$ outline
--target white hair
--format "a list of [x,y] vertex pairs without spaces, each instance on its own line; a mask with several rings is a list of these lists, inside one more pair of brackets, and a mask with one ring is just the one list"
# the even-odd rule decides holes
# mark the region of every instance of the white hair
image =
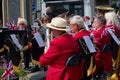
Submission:
[[114,12],[109,12],[105,13],[105,15],[106,21],[111,20],[112,22],[112,24],[114,24],[118,26],[119,21],[117,17],[117,14]]
[[71,18],[70,19],[70,24],[76,24],[80,27],[84,27],[84,22],[81,16],[77,15],[76,15]]
[[25,23],[23,24],[27,25],[27,20],[24,18],[18,18],[17,25],[21,24],[19,23]]

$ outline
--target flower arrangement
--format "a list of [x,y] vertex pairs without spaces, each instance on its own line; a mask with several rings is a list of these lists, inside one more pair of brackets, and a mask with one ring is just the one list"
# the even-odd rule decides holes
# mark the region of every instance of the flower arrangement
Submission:
[[21,77],[25,77],[27,75],[24,69],[20,69],[22,70],[18,70],[14,71],[14,74],[17,76]]
[[[2,56],[2,60],[0,56],[0,80],[7,80],[5,79],[11,80],[17,80],[19,79],[15,79],[17,78],[22,78],[20,79],[18,80],[22,80],[26,80],[25,77],[27,75],[24,69],[16,70],[14,70],[12,65],[12,61],[11,60],[8,64],[7,62]],[[9,78],[10,79],[8,79],[8,78]]]
[[[25,80],[25,76],[27,75],[24,69],[20,69],[22,70],[17,70],[15,71],[14,69],[13,74],[14,74],[11,78],[11,75],[9,79],[12,80],[16,80],[16,78],[22,78],[19,80]],[[0,68],[0,76],[2,76],[5,71],[5,69],[4,68]],[[0,78],[0,80],[5,80],[5,78]]]

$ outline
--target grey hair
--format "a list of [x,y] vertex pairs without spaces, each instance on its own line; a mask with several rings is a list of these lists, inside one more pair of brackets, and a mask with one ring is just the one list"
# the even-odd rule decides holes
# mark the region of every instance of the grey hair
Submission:
[[70,24],[76,24],[80,27],[84,28],[85,27],[84,22],[81,16],[77,15],[76,15],[71,18],[70,19]]
[[99,20],[102,25],[105,25],[106,23],[106,19],[102,16],[96,17],[97,19],[98,20]]

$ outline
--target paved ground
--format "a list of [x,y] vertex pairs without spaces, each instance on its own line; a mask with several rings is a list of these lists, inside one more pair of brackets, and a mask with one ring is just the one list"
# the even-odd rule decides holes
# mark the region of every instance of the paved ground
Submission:
[[[24,80],[30,80],[31,77],[31,80],[40,80],[40,78],[44,77],[42,78],[44,78],[46,73],[47,72],[41,71],[40,71],[32,73],[28,70],[26,70],[27,75]],[[90,79],[93,80],[115,80],[117,79],[112,79],[104,77],[99,78],[101,79]],[[30,65],[31,67],[34,66],[31,62]],[[24,68],[24,63],[23,66]],[[41,79],[44,80],[45,80],[45,79]],[[37,78],[38,78],[39,79],[37,79]],[[20,80],[20,79],[19,78],[19,80]]]
[[28,80],[42,80],[40,79],[45,80],[45,76],[46,72],[42,71],[38,71],[38,72],[28,74],[27,77]]
[[[44,78],[45,76],[44,77],[45,73],[46,72],[38,71],[40,72],[30,73],[26,76],[28,78],[25,80],[30,80],[31,77],[31,80],[39,80],[43,77]],[[117,80],[115,79],[108,78],[104,77],[102,77],[98,79],[89,79],[92,80]],[[44,79],[42,79],[42,80],[46,80]]]
[[41,72],[36,72],[34,73],[30,73],[26,76],[28,80],[30,80],[30,78],[34,75],[39,74]]
[[[31,78],[31,80],[37,80],[37,78],[45,77],[45,74],[46,72],[43,71],[38,71],[38,72],[31,73],[29,70],[26,70],[27,76],[23,80],[30,80],[30,78]],[[30,63],[30,67],[33,67],[34,65],[32,63]],[[22,63],[22,66],[24,68],[24,63]],[[36,75],[34,76],[34,75]],[[45,80],[43,79],[43,80]],[[32,77],[32,78],[31,77]]]

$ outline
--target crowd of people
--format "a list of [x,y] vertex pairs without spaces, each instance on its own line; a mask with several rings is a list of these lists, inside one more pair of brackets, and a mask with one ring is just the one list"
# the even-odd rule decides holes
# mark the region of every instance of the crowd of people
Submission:
[[[4,41],[4,43],[1,43],[0,53],[7,53],[6,60],[8,61],[12,60],[13,68],[18,71],[21,67],[21,58],[23,58],[24,66],[25,64],[24,69],[26,70],[30,70],[31,72],[35,72],[43,70],[46,72],[43,77],[42,74],[33,75],[30,80],[62,80],[98,80],[103,77],[107,80],[107,78],[115,78],[115,80],[119,80],[120,78],[120,55],[119,50],[120,40],[119,42],[120,34],[120,23],[118,19],[117,14],[114,12],[107,12],[103,15],[98,15],[93,18],[93,22],[87,24],[87,21],[91,19],[87,16],[83,17],[79,15],[73,15],[69,17],[61,15],[58,16],[51,19],[46,15],[41,19],[36,19],[35,22],[37,22],[39,26],[40,27],[33,26],[29,26],[27,23],[26,19],[22,18],[18,18],[17,27],[17,32],[14,32],[15,30],[11,30],[14,31],[12,32],[6,33],[6,36],[0,35],[4,39],[0,38],[0,40]],[[34,67],[30,68],[29,64],[31,60],[34,65]],[[93,45],[91,49],[90,42],[91,41]],[[5,31],[9,31],[8,30],[4,29],[2,33]],[[9,47],[7,49],[5,45]],[[10,58],[8,60],[8,54]],[[2,51],[3,47],[5,49]],[[92,49],[94,50],[89,50]]]
[[[120,30],[119,29],[120,25],[119,22],[118,17],[115,12],[107,12],[103,15],[100,15],[96,16],[91,24],[90,26],[90,24],[86,24],[85,19],[89,20],[89,17],[81,17],[80,15],[74,15],[68,18],[66,16],[64,17],[59,16],[59,17],[52,18],[51,22],[46,24],[46,28],[50,28],[49,29],[52,34],[53,40],[50,41],[50,46],[46,52],[40,57],[39,61],[41,66],[49,66],[46,74],[41,78],[41,76],[36,78],[39,79],[39,80],[44,78],[45,79],[46,77],[46,80],[93,80],[91,79],[99,80],[103,80],[112,79],[119,80],[120,66],[119,45]],[[93,44],[96,51],[94,52],[90,52],[90,50],[88,50],[89,46],[85,40],[84,39],[86,36],[90,38]],[[38,74],[33,76],[34,78],[37,76],[41,75],[43,74]],[[32,77],[31,80],[33,80]],[[67,25],[67,29],[66,27]]]
[[[119,27],[120,27],[118,18],[115,12],[108,12],[103,15],[98,16],[94,17],[94,18],[93,22],[91,26],[89,24],[89,30],[85,27],[85,23],[84,18],[78,15],[75,15],[69,18],[69,19],[58,17],[53,18],[50,23],[49,23],[45,26],[51,29],[50,30],[53,35],[51,35],[55,38],[50,42],[50,46],[47,52],[43,54],[40,58],[40,62],[41,66],[48,66],[49,64],[49,69],[47,72],[46,76],[46,80],[89,80],[93,78],[96,80],[100,79],[101,78],[107,80],[107,78],[112,78],[116,80],[119,80],[119,65],[120,67],[119,58],[119,42],[120,32]],[[79,43],[79,39],[80,40],[84,42],[83,40],[85,36],[87,36],[91,39],[96,50],[92,56],[89,51],[88,53],[86,47],[84,47],[84,45],[86,46],[88,45]],[[74,58],[72,62],[72,58],[69,62],[71,61],[73,64],[69,66],[66,66],[67,59],[73,55],[78,55],[76,54],[81,54],[82,57],[79,58],[83,58],[78,60],[81,63],[74,65],[74,64],[76,60]],[[91,69],[92,72],[90,73],[88,71],[90,66],[90,65],[94,66]],[[73,38],[78,45],[72,41],[71,42],[70,36]],[[69,26],[70,32],[69,30],[65,30],[65,26]],[[92,60],[93,58],[93,62],[91,65],[91,58]],[[73,47],[73,44],[75,48],[71,48]],[[69,37],[65,36],[68,35],[69,35]],[[78,52],[76,52],[77,50],[78,48]],[[69,40],[70,42],[68,45]],[[64,32],[67,31],[69,32]],[[88,73],[89,73],[89,77],[88,74]],[[75,46],[76,44],[76,48]],[[74,51],[75,49],[75,53]]]

